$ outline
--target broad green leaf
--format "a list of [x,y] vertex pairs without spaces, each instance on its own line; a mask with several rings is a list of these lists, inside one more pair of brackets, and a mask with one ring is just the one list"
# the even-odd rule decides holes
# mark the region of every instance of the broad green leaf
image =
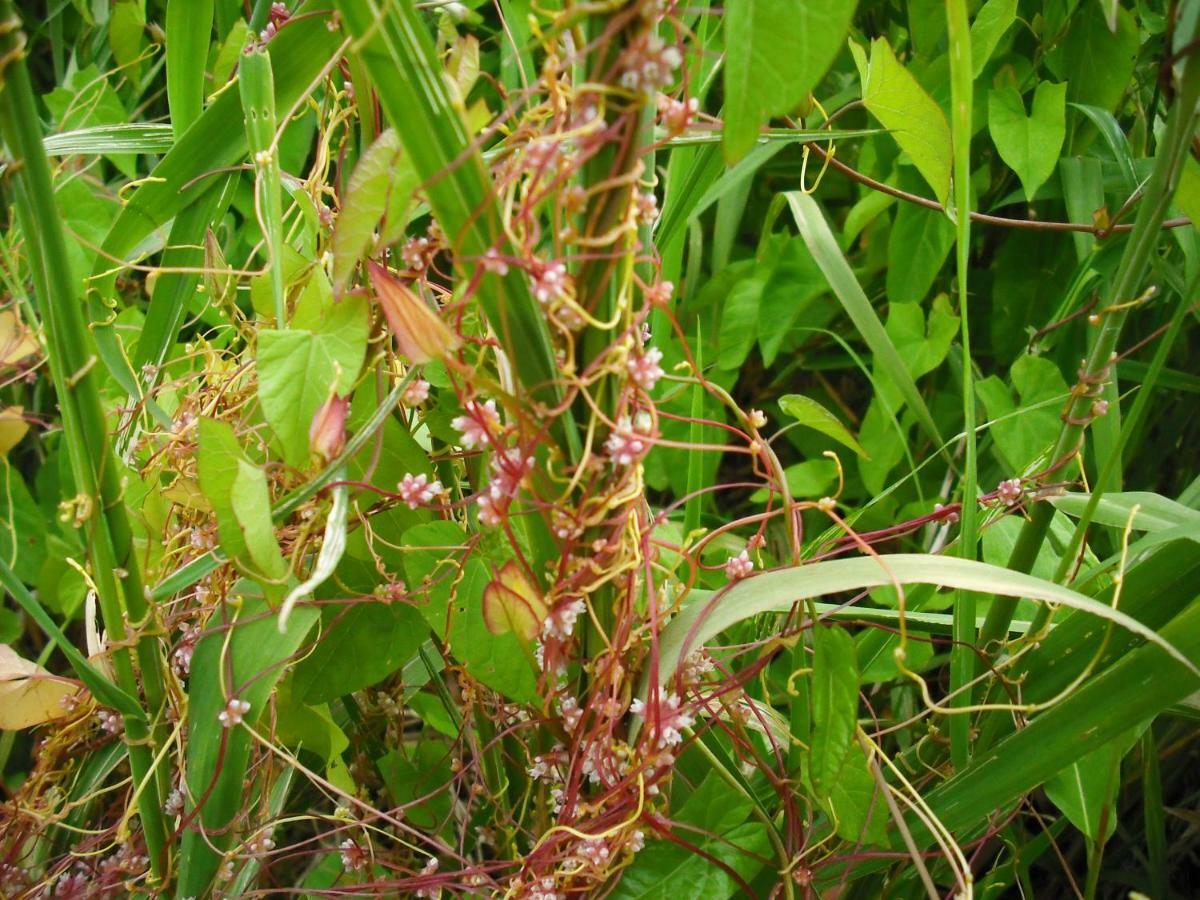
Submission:
[[1026,354],[1019,358],[1011,369],[1011,380],[1019,399],[1019,405],[1013,398],[1013,392],[995,375],[977,382],[976,389],[985,406],[989,419],[994,420],[989,429],[1009,470],[1010,476],[1024,474],[1054,442],[1061,427],[1060,413],[1067,394],[1067,386],[1057,366],[1049,359]]
[[[680,829],[681,836],[733,870],[745,881],[750,881],[762,868],[761,858],[770,855],[770,845],[765,825],[748,821],[753,801],[735,790],[714,772],[709,772],[676,815],[679,821],[700,830]],[[614,891],[608,896],[622,900],[677,900],[684,885],[689,896],[712,898],[740,895],[737,882],[723,869],[684,847],[662,839],[648,843],[624,872]]]
[[[766,612],[786,612],[800,601],[834,593],[893,585],[930,584],[940,587],[1040,600],[1087,612],[1151,642],[1200,679],[1200,668],[1149,628],[1124,613],[1070,589],[1027,574],[966,559],[924,554],[888,554],[875,557],[828,560],[764,573],[741,580],[720,595],[685,604],[679,614],[665,627],[660,638],[659,679],[663,685],[671,678],[685,654],[699,648],[733,624]],[[644,698],[649,688],[647,672],[638,692]]]
[[260,580],[270,597],[277,603],[288,571],[275,537],[268,487],[263,471],[246,458],[230,424],[202,417],[199,426],[198,470],[200,486],[216,516],[221,549],[250,576]]
[[404,561],[408,587],[414,594],[415,606],[438,636],[447,641],[450,651],[474,678],[512,699],[521,702],[536,702],[537,686],[532,653],[513,633],[495,635],[488,630],[483,617],[483,593],[492,576],[483,560],[474,552],[463,562],[462,557],[467,538],[466,533],[455,523],[442,521],[415,526],[404,533],[403,543],[408,549]]
[[1194,228],[1200,228],[1200,164],[1193,158],[1189,156],[1185,160],[1180,175],[1180,180],[1175,196],[1174,201],[1179,210],[1191,220]]
[[773,365],[783,342],[795,324],[813,307],[814,301],[829,291],[825,278],[802,239],[797,237],[786,240],[762,290],[757,329],[759,346],[765,366]]
[[228,423],[203,417],[199,423],[198,478],[200,487],[216,516],[220,545],[225,554],[232,559],[246,558],[247,552],[245,538],[237,524],[232,505],[232,494],[239,471],[239,462],[245,458],[232,427]]
[[345,733],[333,720],[327,704],[302,702],[292,678],[285,678],[280,684],[275,695],[275,736],[287,746],[304,749],[317,754],[328,764],[341,755],[349,746],[349,740]]
[[[1133,530],[1155,532],[1175,528],[1186,528],[1200,539],[1200,512],[1161,495],[1150,492],[1118,492],[1104,494],[1098,502],[1092,521],[1096,524],[1124,529],[1132,518]],[[1069,515],[1076,516],[1082,513],[1091,498],[1087,493],[1068,493],[1063,495],[1049,498],[1056,507]],[[1136,506],[1137,514],[1132,515]]]
[[1067,85],[1040,81],[1034,95],[1030,117],[1025,116],[1024,102],[1019,91],[1010,85],[990,90],[988,104],[988,122],[989,132],[1002,159],[1020,178],[1027,200],[1032,201],[1037,191],[1053,174],[1065,137],[1065,101]]
[[431,792],[431,788],[452,782],[454,774],[451,768],[449,746],[442,741],[425,739],[418,743],[414,751],[392,750],[380,757],[376,763],[395,805],[404,805],[405,820],[422,829],[433,830],[449,816],[453,800],[452,793],[443,790]]
[[[959,320],[950,309],[948,298],[943,294],[935,299],[927,319],[918,303],[893,303],[889,308],[886,332],[910,379],[916,379],[936,369],[946,357],[951,343],[958,333]],[[859,431],[859,439],[871,456],[858,460],[859,470],[869,490],[876,492],[882,490],[888,475],[904,456],[905,450],[902,435],[898,434],[892,417],[909,401],[876,355],[873,382],[876,386],[876,396],[872,399]],[[900,422],[903,434],[907,436],[909,425],[907,417]]]
[[733,3],[725,8],[724,150],[727,161],[733,164],[754,146],[760,127],[771,117],[791,112],[819,82],[839,51],[856,5],[855,0],[756,0],[752,3]]
[[231,846],[238,832],[227,827],[245,800],[244,778],[253,740],[244,727],[225,728],[218,717],[233,696],[251,704],[242,721],[254,728],[286,668],[284,664],[297,650],[319,615],[315,606],[298,607],[283,634],[278,631],[276,616],[262,597],[244,597],[239,611],[229,605],[231,635],[222,625],[222,611],[217,613],[193,652],[188,694],[187,779],[190,797],[205,800],[198,816],[206,832],[189,828],[182,839],[177,897],[203,896],[222,861],[222,850]]
[[888,239],[888,267],[886,275],[886,287],[889,300],[893,303],[919,303],[925,299],[933,285],[954,242],[954,226],[943,214],[903,202],[898,208]]
[[737,370],[743,365],[758,335],[761,302],[766,275],[757,275],[739,280],[726,298],[722,312],[719,339],[718,366],[725,370]]
[[974,78],[979,78],[1003,36],[1016,19],[1018,0],[987,0],[977,13],[970,28],[971,59]]
[[1115,830],[1118,813],[1115,803],[1120,782],[1120,763],[1140,735],[1142,729],[1132,729],[1074,762],[1045,783],[1044,789],[1048,798],[1064,813],[1074,826],[1094,841],[1110,838]]
[[269,492],[265,475],[259,467],[244,459],[239,459],[230,494],[230,503],[236,522],[244,538],[247,554],[255,572],[272,581],[281,581],[287,575],[287,566],[283,559],[274,531]]
[[861,78],[863,103],[874,117],[888,129],[931,187],[940,204],[946,208],[949,198],[952,161],[951,132],[945,113],[897,59],[886,38],[876,38],[871,45],[869,62],[865,51],[856,42],[850,44]]
[[819,798],[829,800],[853,741],[857,724],[858,694],[858,672],[855,646],[852,636],[842,628],[817,626],[813,631],[814,653],[812,667],[812,735],[810,778]]
[[368,325],[365,302],[362,297],[348,297],[330,308],[322,332],[295,329],[286,331],[269,329],[259,332],[257,361],[258,393],[264,415],[278,438],[287,462],[301,469],[309,463],[309,430],[314,414],[333,392],[346,393],[356,380],[365,355]]
[[879,845],[886,845],[887,829],[890,819],[885,799],[879,795],[878,785],[868,767],[868,762],[864,752],[856,740],[852,740],[839,775],[833,783],[828,797],[822,800],[822,805],[834,822],[837,835],[847,841]]
[[[380,134],[358,161],[348,183],[343,204],[336,223],[332,241],[333,264],[332,269],[333,290],[340,295],[344,290],[361,256],[370,246],[372,237],[387,206],[392,190],[403,191],[406,186],[393,183],[393,173],[401,153],[400,140],[395,130],[390,128]],[[414,185],[407,185],[409,194]]]
[[850,431],[830,412],[818,402],[804,395],[788,394],[780,398],[779,404],[782,411],[793,418],[801,425],[817,431],[829,437],[850,449],[860,456],[867,456],[866,452]]
[[108,22],[109,43],[115,60],[123,69],[123,74],[134,81],[138,78],[140,67],[138,60],[144,46],[145,18],[144,3],[140,0],[117,0],[111,7]]
[[1046,62],[1061,82],[1068,85],[1068,98],[1072,101],[1096,106],[1109,111],[1113,110],[1131,84],[1135,61],[1139,48],[1138,28],[1134,15],[1125,9],[1118,10],[1116,31],[1109,29],[1098,3],[1082,3],[1070,19],[1070,27],[1064,39],[1046,55]]
[[355,602],[353,606],[325,605],[322,615],[324,630],[317,645],[296,668],[292,686],[305,703],[323,703],[377,684],[408,662],[428,636],[428,626],[415,608],[406,604],[378,604],[374,602]]

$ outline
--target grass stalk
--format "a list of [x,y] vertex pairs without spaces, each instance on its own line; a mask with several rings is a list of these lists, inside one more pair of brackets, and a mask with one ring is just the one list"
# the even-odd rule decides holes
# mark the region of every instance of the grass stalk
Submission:
[[[1080,381],[1064,414],[1064,423],[1050,458],[1056,462],[1075,456],[1082,448],[1086,424],[1091,419],[1094,399],[1088,387],[1109,380],[1117,343],[1130,310],[1124,304],[1138,295],[1195,133],[1200,97],[1200,62],[1193,53],[1184,57],[1180,87],[1169,114],[1168,121],[1136,219],[1118,269],[1105,300],[1114,307],[1103,315],[1094,346],[1081,372]],[[1046,503],[1036,504],[1022,528],[1008,562],[1008,568],[1022,572],[1030,572],[1054,517],[1054,508]],[[984,649],[991,643],[1003,639],[1016,608],[1016,599],[995,597],[978,639]],[[1039,616],[1043,621],[1049,613],[1042,612]]]
[[[971,41],[965,0],[946,0],[949,36],[952,95],[952,126],[954,157],[954,199],[956,218],[956,261],[963,358],[962,373],[962,397],[965,439],[963,466],[961,526],[959,540],[959,555],[966,559],[975,559],[978,535],[976,419],[970,328],[968,277],[970,245],[970,145],[972,130],[972,74]],[[977,596],[969,591],[958,592],[954,610],[954,644],[951,650],[950,670],[952,707],[968,705],[971,692],[962,690],[976,675],[976,659],[973,644],[976,628]],[[970,761],[970,715],[958,714],[948,719],[952,761],[956,769],[963,769]]]
[[[154,750],[163,730],[157,722],[165,697],[162,653],[158,640],[149,633],[152,623],[122,495],[120,473],[108,438],[106,417],[100,399],[95,345],[85,322],[79,291],[71,276],[62,221],[58,211],[32,87],[23,53],[23,38],[10,0],[0,0],[0,21],[7,25],[0,37],[0,59],[7,61],[0,101],[0,127],[16,162],[15,205],[31,262],[39,310],[48,339],[48,359],[62,417],[65,441],[78,494],[76,504],[82,527],[87,529],[91,570],[109,639],[117,644],[128,637],[127,623],[137,632],[136,656],[149,717],[127,717],[125,731],[134,784],[145,784],[137,803],[154,879],[162,879],[167,867],[166,823],[162,808],[162,788],[169,782],[166,768],[153,769]],[[119,688],[128,696],[139,696],[139,687],[131,653],[122,647],[112,653]]]

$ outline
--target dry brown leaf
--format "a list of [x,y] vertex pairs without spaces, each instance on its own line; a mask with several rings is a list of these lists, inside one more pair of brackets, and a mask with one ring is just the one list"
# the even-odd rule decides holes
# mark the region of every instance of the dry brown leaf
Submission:
[[40,347],[33,334],[20,320],[15,311],[10,308],[0,311],[0,365],[12,365],[27,357],[40,351]]
[[7,644],[0,644],[0,730],[14,730],[32,727],[67,715],[62,700],[80,690],[76,683],[53,675],[39,665],[22,657]]
[[12,406],[0,410],[0,456],[5,455],[22,440],[29,430],[29,423],[23,418],[23,406]]

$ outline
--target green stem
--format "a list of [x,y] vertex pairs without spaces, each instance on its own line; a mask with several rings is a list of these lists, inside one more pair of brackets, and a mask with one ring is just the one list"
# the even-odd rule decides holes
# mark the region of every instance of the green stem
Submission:
[[[954,197],[956,220],[956,244],[957,284],[963,353],[962,394],[965,438],[959,554],[966,559],[975,559],[977,540],[977,459],[976,420],[968,298],[968,276],[970,241],[970,149],[972,110],[972,70],[970,34],[965,0],[947,0],[946,5],[950,43],[954,161]],[[976,676],[976,661],[973,644],[976,628],[977,601],[974,592],[958,592],[954,610],[954,644],[951,651],[950,673],[952,694],[951,707],[964,706],[971,702],[970,692],[960,690]],[[948,719],[952,761],[956,769],[963,769],[970,761],[970,716],[959,713]]]
[[[1169,115],[1167,127],[1131,234],[1107,297],[1111,304],[1123,304],[1138,295],[1165,217],[1178,184],[1180,174],[1196,129],[1197,103],[1200,98],[1200,62],[1193,53],[1183,60],[1184,69],[1178,93]],[[1117,343],[1128,313],[1128,308],[1112,310],[1103,316],[1095,343],[1081,374],[1081,383],[1098,384],[1108,379]],[[1022,527],[1008,563],[1010,569],[1029,573],[1048,531],[1054,512],[1050,504],[1040,503]],[[1054,461],[1068,460],[1079,451],[1084,437],[1084,424],[1092,415],[1093,397],[1077,391],[1064,416],[1064,424],[1051,456]],[[984,646],[1003,639],[1016,608],[1016,599],[995,597],[980,634],[980,644]]]
[[[71,274],[67,249],[23,48],[23,37],[10,0],[0,0],[0,59],[7,60],[0,102],[0,127],[15,162],[15,206],[27,247],[38,303],[48,340],[48,359],[62,417],[65,440],[77,492],[76,507],[87,530],[92,572],[108,635],[117,646],[127,637],[127,623],[140,632],[135,649],[150,720],[157,723],[164,709],[163,661],[158,639],[149,634],[150,616],[123,498],[120,471],[108,438],[106,417],[100,399],[96,349],[84,318],[81,298]],[[137,803],[154,879],[161,879],[166,871],[166,825],[160,796],[170,776],[165,767],[153,772],[154,747],[166,736],[161,724],[147,729],[145,717],[128,717],[125,722],[130,762],[135,784],[146,783]],[[118,686],[129,696],[138,696],[138,682],[129,650],[119,647],[112,655]]]

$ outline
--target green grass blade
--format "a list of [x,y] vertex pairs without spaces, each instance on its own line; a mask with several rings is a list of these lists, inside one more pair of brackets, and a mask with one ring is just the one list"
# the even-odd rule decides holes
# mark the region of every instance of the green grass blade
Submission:
[[[1170,646],[1151,629],[1125,613],[1075,591],[1040,578],[972,560],[924,554],[889,554],[880,556],[829,560],[773,571],[744,579],[716,597],[690,601],[661,632],[659,655],[659,677],[665,684],[689,651],[697,649],[730,626],[751,617],[768,612],[788,612],[797,601],[848,591],[855,591],[891,585],[929,584],[948,588],[1043,600],[1081,611],[1117,625],[1165,650],[1175,661],[1200,675],[1200,671],[1183,652]],[[649,686],[645,677],[638,695],[644,697]]]
[[166,12],[166,62],[168,103],[171,116],[171,125],[176,139],[180,138],[201,114],[206,83],[206,64],[213,24],[214,0],[168,0]]
[[[800,192],[788,192],[786,196],[799,230],[838,300],[874,355],[876,364],[895,385],[935,447],[942,448],[944,443],[937,426],[914,381],[845,258],[817,202],[810,195]],[[943,449],[942,453],[950,460],[949,454]]]
[[[966,560],[976,557],[978,507],[977,502],[977,455],[975,399],[970,329],[968,278],[970,246],[970,148],[972,129],[972,50],[965,0],[947,0],[952,95],[953,189],[956,222],[956,267],[963,356],[962,399],[965,437],[959,555]],[[973,643],[976,633],[976,598],[971,592],[960,593],[955,604],[955,643],[951,651],[950,679],[952,692],[956,692],[974,678],[977,664]],[[952,760],[956,768],[962,769],[969,761],[971,720],[967,715],[955,715],[948,720]],[[971,702],[970,692],[962,691],[952,698],[951,705],[965,705]]]
[[[1169,656],[1157,645],[1143,646],[1043,714],[984,753],[977,754],[968,767],[926,796],[928,805],[950,832],[978,828],[983,822],[1087,753],[1198,689],[1200,680],[1195,673],[1195,663],[1200,660],[1200,604],[1194,603],[1161,631],[1161,639],[1171,644],[1188,662]],[[922,829],[918,823],[909,823],[916,833]]]
[[[91,501],[94,519],[88,547],[92,573],[110,641],[123,641],[128,633],[127,623],[147,621],[149,611],[124,502],[120,473],[108,435],[108,427],[99,391],[100,373],[93,370],[95,351],[71,271],[62,222],[54,198],[51,175],[29,74],[20,48],[23,35],[13,27],[0,35],[0,59],[8,60],[0,100],[0,123],[6,144],[17,162],[16,209],[26,242],[37,296],[37,305],[48,339],[48,357],[76,489]],[[135,782],[145,785],[137,801],[155,880],[162,877],[167,862],[166,831],[160,789],[166,782],[166,768],[153,769],[154,743],[164,736],[159,728],[152,738],[144,715],[126,721],[129,759]],[[146,633],[135,642],[142,686],[152,719],[158,715],[164,703],[163,663],[157,638]],[[140,688],[129,649],[121,647],[111,657],[123,693],[137,697]],[[18,23],[10,0],[0,0],[0,21]]]
[[[411,0],[383,4],[338,0],[337,7],[358,43],[355,49],[373,78],[386,116],[396,127],[405,150],[421,178],[432,209],[454,249],[456,269],[464,282],[470,281],[478,260],[490,247],[506,254],[508,246],[489,174],[480,154],[472,148],[460,111],[452,101],[427,29]],[[479,283],[477,295],[490,324],[514,366],[522,386],[551,401],[557,398],[556,368],[544,317],[532,296],[525,275],[514,267],[506,276],[486,274]]]
[[175,139],[169,125],[133,123],[122,125],[89,127],[48,135],[44,138],[43,143],[46,153],[51,156],[92,155],[124,153],[152,154],[165,153],[173,147]]

